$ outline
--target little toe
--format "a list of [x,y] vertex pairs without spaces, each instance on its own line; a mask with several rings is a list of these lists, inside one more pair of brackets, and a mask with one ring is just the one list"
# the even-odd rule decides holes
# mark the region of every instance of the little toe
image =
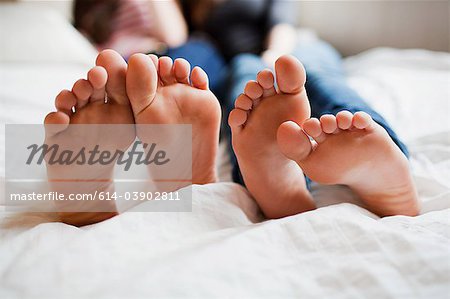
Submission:
[[320,143],[324,141],[327,135],[323,132],[320,121],[316,118],[311,118],[306,121],[302,124],[303,130],[317,142]]
[[171,58],[166,56],[159,58],[159,66],[158,70],[159,74],[161,80],[164,85],[170,85],[176,83],[176,80],[173,71],[173,62]]
[[352,127],[352,123],[353,115],[351,112],[347,111],[340,111],[336,116],[337,124],[339,129],[346,130],[350,129]]
[[174,74],[176,79],[179,83],[185,84],[189,84],[190,67],[190,63],[184,59],[179,58],[174,61],[174,67],[173,65],[174,70]]
[[321,116],[320,120],[323,132],[327,134],[332,134],[336,132],[338,128],[336,118],[334,115],[333,115],[328,114]]
[[263,97],[268,97],[272,96],[276,94],[276,90],[274,86],[274,76],[271,70],[267,69],[264,70],[258,73],[257,77],[257,81],[259,84],[263,89]]
[[281,124],[278,129],[277,134],[277,142],[281,152],[288,158],[295,161],[301,161],[308,157],[312,150],[312,146],[311,142],[309,138],[303,131],[299,125],[292,121],[288,121]]
[[246,85],[244,89],[244,92],[250,99],[255,100],[260,99],[263,94],[263,88],[255,81],[249,81]]
[[240,95],[239,95],[235,102],[235,108],[238,108],[247,111],[251,109],[253,104],[253,102],[247,95],[243,94],[242,94]]
[[197,66],[192,70],[191,77],[191,82],[193,87],[204,90],[208,90],[209,88],[209,82],[208,77],[205,71],[201,68]]
[[158,79],[158,75],[154,64],[148,55],[140,54],[136,54],[130,57],[126,77],[126,88],[133,112],[135,116],[138,114],[151,104],[156,94]]
[[108,101],[113,101],[120,104],[124,104],[128,105],[129,103],[126,91],[126,77],[127,65],[124,59],[116,52],[112,50],[104,50],[99,54],[97,58],[96,65],[102,67],[106,70],[107,74],[106,93],[107,93]]
[[100,66],[96,66],[89,71],[87,76],[88,80],[93,88],[93,91],[91,96],[90,101],[100,101],[104,102],[105,101],[105,97],[106,87],[108,77],[106,69]]
[[277,83],[279,89],[282,93],[291,94],[299,93],[303,91],[306,80],[306,74],[305,70],[303,66],[298,59],[291,55],[284,55],[277,60],[275,64],[275,68]]
[[93,90],[93,88],[89,81],[84,79],[79,79],[81,80],[76,81],[72,89],[72,92],[76,97],[78,101],[77,102],[76,108],[81,108],[85,106],[88,102],[90,97],[91,97]]
[[58,111],[59,112],[52,112],[50,113],[45,117],[44,124],[46,136],[49,137],[53,136],[65,130],[69,125],[70,121],[70,117],[66,114],[62,112]]
[[234,109],[229,113],[228,123],[232,130],[234,132],[243,126],[247,120],[248,114],[248,112],[240,109]]
[[58,95],[55,100],[55,106],[57,110],[62,112],[68,115],[68,116],[72,115],[72,109],[77,103],[77,99],[75,95],[71,92],[68,90],[62,90]]
[[371,128],[373,124],[373,120],[371,116],[368,114],[364,112],[356,112],[353,117],[353,126],[358,129],[366,129],[366,130]]

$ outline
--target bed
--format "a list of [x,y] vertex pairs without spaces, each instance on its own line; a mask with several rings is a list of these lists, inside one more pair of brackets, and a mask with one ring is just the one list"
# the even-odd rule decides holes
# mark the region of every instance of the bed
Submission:
[[[383,114],[409,146],[412,155],[411,165],[420,195],[422,213],[417,217],[400,216],[380,218],[361,207],[359,201],[345,188],[314,185],[313,193],[318,206],[317,210],[277,220],[264,220],[258,207],[243,187],[230,182],[228,157],[223,144],[218,158],[221,183],[193,187],[193,212],[177,213],[150,213],[128,210],[105,222],[78,228],[60,223],[47,214],[32,213],[20,214],[0,210],[0,298],[161,298],[165,297],[226,298],[449,298],[450,288],[450,54],[420,50],[400,50],[389,48],[377,48],[346,59],[345,64],[350,84]],[[0,70],[0,123],[40,123],[47,112],[52,109],[54,96],[63,88],[67,88],[94,63],[95,51],[65,20],[50,12],[43,12],[37,17],[34,11],[21,10],[20,15],[33,25],[15,27],[14,34],[6,30],[17,18],[14,7],[5,4],[0,11],[1,45]],[[0,200],[4,197],[4,125],[0,129]]]

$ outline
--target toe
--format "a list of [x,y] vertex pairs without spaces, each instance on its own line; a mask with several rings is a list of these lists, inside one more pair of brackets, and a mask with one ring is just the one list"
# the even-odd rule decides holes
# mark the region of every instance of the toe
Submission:
[[120,104],[128,104],[128,99],[126,91],[126,77],[127,65],[123,58],[116,52],[112,50],[104,50],[99,54],[97,58],[96,65],[103,67],[106,71],[108,80],[106,84],[106,90],[108,98],[108,101],[114,101]]
[[91,95],[90,101],[105,101],[106,84],[107,82],[108,77],[106,69],[100,66],[97,66],[93,68],[88,72],[88,80],[93,88],[92,97]]
[[179,59],[174,60],[174,73],[176,80],[180,83],[185,84],[189,84],[190,66],[189,62],[184,59]]
[[70,122],[70,119],[68,115],[62,112],[57,111],[59,112],[52,112],[47,115],[44,121],[46,136],[49,137],[53,136],[65,130],[68,126]]
[[247,119],[247,113],[249,112],[239,109],[234,109],[230,112],[228,121],[229,125],[233,131],[239,128],[243,125],[244,125]]
[[255,81],[249,81],[246,85],[244,89],[244,92],[250,99],[255,100],[259,99],[263,94],[263,88]]
[[205,71],[201,68],[197,66],[192,70],[191,77],[192,86],[196,88],[204,90],[208,90],[209,88],[209,82],[208,77]]
[[263,96],[266,97],[272,96],[276,94],[276,91],[274,85],[274,77],[272,71],[268,69],[266,69],[258,73],[257,77],[257,81],[259,84],[263,89]]
[[81,80],[76,81],[72,89],[72,92],[76,97],[78,101],[76,106],[77,108],[81,108],[85,106],[88,102],[90,97],[91,97],[93,90],[93,88],[89,81],[84,79],[79,79]]
[[251,109],[253,104],[253,102],[249,97],[244,94],[240,94],[242,95],[239,95],[235,102],[235,108],[238,108],[247,111]]
[[156,70],[158,71],[159,65],[159,60],[158,56],[157,56],[154,54],[148,54],[149,58],[150,58],[154,65]]
[[351,112],[347,111],[340,111],[336,116],[337,124],[339,129],[346,130],[350,129],[352,125],[353,114]]
[[369,129],[372,127],[373,121],[373,120],[370,115],[364,112],[357,112],[354,114],[353,121],[353,126],[357,128],[358,129]]
[[173,71],[173,62],[171,58],[166,56],[165,57],[161,57],[159,60],[159,69],[158,67],[159,75],[161,80],[164,85],[170,85],[176,83],[176,80]]
[[337,125],[336,117],[333,115],[328,115],[330,114],[321,116],[320,120],[323,132],[327,134],[331,134],[335,132],[337,129],[338,128]]
[[284,55],[277,60],[275,64],[275,69],[277,81],[277,85],[282,93],[291,94],[300,93],[303,89],[304,85],[306,81],[306,73],[304,68],[302,64],[294,56],[288,55]]
[[317,142],[320,143],[324,141],[326,137],[325,133],[322,130],[321,124],[319,120],[316,118],[311,118],[306,121],[302,124],[303,130]]
[[88,72],[88,80],[94,89],[99,89],[104,88],[107,82],[107,73],[106,69],[100,66],[97,66],[93,68]]
[[303,131],[299,125],[292,121],[288,121],[281,124],[278,129],[277,134],[277,142],[281,152],[288,158],[295,161],[301,161],[308,157],[312,150],[312,146],[311,142],[309,138]]
[[75,95],[71,92],[68,90],[62,90],[58,95],[55,100],[55,106],[57,110],[62,112],[68,115],[68,116],[72,115],[72,109],[77,103],[77,99]]
[[156,93],[158,81],[158,75],[154,64],[148,55],[140,54],[135,54],[130,58],[126,78],[126,87],[128,95],[134,115],[137,115],[152,103]]

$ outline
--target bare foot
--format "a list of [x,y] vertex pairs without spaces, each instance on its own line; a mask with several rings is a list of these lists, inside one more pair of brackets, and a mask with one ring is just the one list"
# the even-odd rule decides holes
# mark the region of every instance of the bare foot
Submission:
[[[112,150],[116,149],[125,151],[135,139],[135,133],[134,126],[124,126],[122,132],[113,132],[121,136],[119,140],[107,135],[107,130],[101,134],[92,131],[99,127],[93,124],[134,124],[133,116],[126,92],[126,63],[118,53],[110,50],[105,50],[98,55],[96,66],[87,73],[87,80],[81,79],[74,84],[72,91],[64,90],[56,97],[55,104],[57,111],[48,114],[45,119],[46,131],[46,144],[57,144],[77,152],[76,148],[99,145],[103,149],[108,148]],[[102,167],[90,167],[86,165],[74,165],[64,166],[46,164],[50,182],[68,178],[67,172],[72,180],[82,176],[85,180],[81,183],[76,185],[77,190],[73,190],[74,185],[67,189],[82,193],[93,193],[97,191],[114,191],[112,179],[115,162]],[[114,203],[109,202],[107,206],[102,206],[102,212],[73,212],[73,206],[69,207],[70,212],[60,212],[60,216],[63,222],[79,226],[98,222],[112,217],[117,214]],[[64,211],[67,206],[72,203],[60,203],[59,211]],[[62,183],[55,183],[54,187],[58,189],[65,188]],[[83,210],[89,211],[92,206],[84,206]],[[75,126],[89,123],[90,127]],[[76,112],[71,112],[74,107]]]
[[[190,73],[190,65],[185,59],[178,59],[174,62],[168,57],[163,57],[159,59],[153,55],[135,54],[129,60],[126,82],[127,91],[133,111],[136,124],[192,124],[192,184],[205,184],[215,182],[217,178],[215,164],[216,153],[218,148],[221,113],[220,105],[217,99],[208,87],[208,78],[205,72],[197,66]],[[151,143],[152,138],[137,126],[137,136],[145,143]]]
[[[302,126],[304,131],[295,122],[285,122],[279,127],[277,140],[280,150],[290,159],[294,160],[312,180],[324,184],[339,184],[348,185],[353,191],[359,195],[371,211],[381,216],[397,215],[399,214],[413,216],[419,213],[417,200],[418,196],[410,172],[407,159],[382,127],[372,120],[370,116],[363,112],[359,112],[354,115],[346,110],[338,113],[336,117],[332,115],[323,115],[320,120],[312,118],[304,122]],[[313,146],[305,132],[317,142],[317,147]]]
[[246,85],[244,93],[237,98],[235,104],[235,109],[230,113],[229,122],[232,132],[232,144],[247,188],[258,203],[267,218],[279,218],[314,209],[315,207],[310,194],[307,189],[305,179],[302,171],[298,165],[283,155],[277,145],[276,136],[278,127],[284,122],[290,120],[301,123],[310,117],[310,105],[304,87],[306,77],[304,68],[293,56],[283,56],[276,61],[275,68],[279,91],[277,92],[274,86],[274,76],[270,70],[262,70],[257,77],[257,81],[251,81]]

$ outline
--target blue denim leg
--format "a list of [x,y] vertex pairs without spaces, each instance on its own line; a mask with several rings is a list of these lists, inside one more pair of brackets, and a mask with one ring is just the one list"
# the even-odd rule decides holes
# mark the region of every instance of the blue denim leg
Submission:
[[[243,91],[247,82],[250,80],[255,80],[257,73],[267,67],[259,56],[251,54],[240,54],[231,60],[229,67],[228,90],[225,103],[224,104],[224,120],[227,122],[229,114],[234,107],[234,101]],[[227,124],[224,128],[224,133],[228,136],[229,144],[230,160],[233,167],[232,173],[233,181],[242,185],[244,185],[243,179],[239,169],[236,157],[232,148],[231,139],[231,130]]]
[[342,110],[346,110],[354,113],[359,111],[363,111],[367,113],[379,124],[386,130],[392,139],[406,156],[409,157],[409,153],[405,144],[400,141],[397,135],[382,116],[371,108],[360,95],[359,95],[347,84],[341,57],[339,53],[330,45],[323,41],[317,41],[298,45],[293,55],[301,60],[305,67],[307,74],[306,88],[311,105],[312,112],[312,116],[318,118],[324,114],[331,114],[335,115]]
[[219,51],[207,40],[193,38],[189,40],[183,45],[179,47],[170,49],[164,54],[174,59],[183,58],[190,62],[192,68],[199,65],[208,75],[209,79],[210,89],[217,95],[221,94],[226,81],[227,71],[227,66],[225,60]]

